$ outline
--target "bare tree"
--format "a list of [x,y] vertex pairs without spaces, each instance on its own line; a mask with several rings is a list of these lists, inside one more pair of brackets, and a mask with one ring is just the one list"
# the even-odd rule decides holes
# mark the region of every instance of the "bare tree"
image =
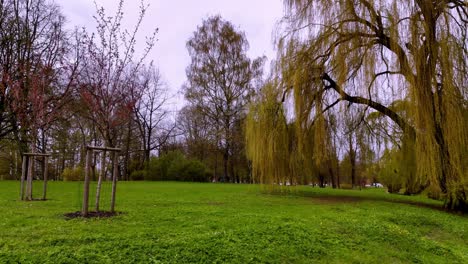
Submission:
[[124,1],[120,0],[114,17],[108,17],[102,7],[97,9],[97,14],[95,18],[97,23],[97,38],[93,35],[86,35],[84,39],[86,58],[85,56],[81,71],[80,88],[82,98],[88,109],[88,117],[93,121],[101,135],[109,146],[115,147],[120,133],[130,119],[134,108],[141,96],[140,86],[132,85],[131,80],[136,78],[145,58],[154,45],[156,31],[147,40],[145,49],[139,59],[135,61],[135,54],[136,36],[148,6],[141,2],[139,18],[133,30],[129,32],[121,27]]
[[135,109],[135,119],[141,139],[142,149],[144,153],[143,158],[143,164],[147,164],[150,159],[151,152],[158,149],[163,144],[167,141],[175,126],[174,124],[167,126],[166,123],[169,113],[169,111],[165,108],[168,100],[167,89],[163,81],[159,71],[152,63],[149,67],[143,68],[140,74],[139,83],[136,85],[141,85],[142,97]]
[[[144,60],[153,46],[157,30],[146,40],[146,47],[139,59],[135,59],[135,47],[139,28],[144,17],[148,6],[141,2],[139,15],[136,26],[130,32],[122,28],[123,11],[124,1],[120,0],[114,17],[107,17],[104,8],[96,6],[97,12],[95,18],[97,25],[97,36],[86,34],[83,41],[85,48],[85,55],[80,73],[80,93],[82,100],[87,108],[86,115],[99,132],[104,142],[110,147],[116,147],[123,136],[123,132],[132,119],[132,114],[143,93],[142,87],[134,84],[133,80],[137,78]],[[101,170],[98,181],[98,191],[102,180],[104,170]],[[99,200],[97,199],[95,208],[99,208]],[[113,198],[116,190],[113,188]],[[104,158],[101,163],[106,163]],[[118,162],[117,158],[112,162]],[[115,163],[113,168],[117,168]]]

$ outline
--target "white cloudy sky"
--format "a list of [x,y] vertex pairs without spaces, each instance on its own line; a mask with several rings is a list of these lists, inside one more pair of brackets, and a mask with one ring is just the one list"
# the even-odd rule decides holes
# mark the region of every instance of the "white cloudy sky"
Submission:
[[[178,90],[185,81],[185,69],[190,61],[185,44],[191,36],[203,19],[210,15],[220,15],[225,19],[230,21],[237,27],[245,32],[250,45],[249,56],[254,57],[265,55],[271,60],[275,55],[272,37],[276,24],[283,14],[283,0],[145,0],[150,6],[141,28],[139,43],[143,45],[145,35],[150,35],[155,28],[159,28],[158,41],[147,61],[154,60],[159,67],[164,78],[172,93]],[[93,0],[56,0],[68,21],[67,26],[71,28],[76,27],[86,27],[92,30],[94,26],[95,5]],[[126,0],[124,6],[125,18],[124,27],[131,29],[136,22],[139,3],[139,0]],[[108,15],[112,15],[119,0],[96,0],[97,5],[104,7]],[[181,103],[180,94],[177,100],[177,106]]]

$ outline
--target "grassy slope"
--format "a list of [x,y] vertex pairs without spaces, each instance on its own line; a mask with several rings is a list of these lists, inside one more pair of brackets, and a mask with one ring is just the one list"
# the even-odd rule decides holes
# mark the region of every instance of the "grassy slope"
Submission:
[[[78,183],[50,183],[50,200],[45,202],[21,202],[17,200],[19,183],[15,182],[0,182],[0,262],[43,263],[102,263],[135,262],[156,263],[213,262],[256,263],[260,262],[281,263],[405,263],[409,262],[432,263],[468,263],[468,218],[424,207],[393,202],[386,200],[422,202],[437,206],[441,204],[418,197],[390,196],[382,190],[346,191],[305,187],[294,195],[283,196],[261,194],[257,186],[239,185],[139,182],[119,183],[117,208],[125,213],[111,219],[65,220],[62,214],[79,210]],[[335,198],[323,198],[324,194]]]

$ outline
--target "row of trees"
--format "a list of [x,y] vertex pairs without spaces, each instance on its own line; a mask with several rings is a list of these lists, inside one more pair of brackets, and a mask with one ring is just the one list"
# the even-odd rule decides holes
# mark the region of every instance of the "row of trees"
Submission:
[[[377,182],[378,171],[389,168],[384,159],[380,160],[384,151],[373,149],[380,139],[386,140],[388,138],[370,136],[374,129],[358,125],[357,113],[350,113],[345,116],[330,113],[321,130],[307,132],[310,136],[300,137],[293,121],[295,113],[287,114],[293,107],[285,92],[278,88],[284,83],[272,72],[268,82],[264,82],[262,66],[266,58],[249,59],[246,55],[248,44],[245,34],[217,15],[204,20],[187,43],[187,48],[191,57],[191,63],[187,69],[187,82],[183,88],[187,104],[179,114],[177,122],[180,130],[179,147],[189,157],[201,160],[209,169],[213,181],[270,183],[275,184],[316,184],[320,186],[347,187],[351,188]],[[377,116],[372,121],[370,116],[366,122],[375,126],[383,121]],[[304,151],[308,154],[301,157],[300,151]],[[384,146],[392,146],[392,142],[387,142]],[[313,153],[316,149],[322,156]]]
[[[146,45],[140,56],[136,56],[136,36],[148,6],[141,2],[139,20],[131,31],[122,28],[123,10],[124,1],[119,1],[116,13],[111,17],[107,16],[104,9],[97,7],[95,16],[96,30],[91,33],[83,29],[76,29],[72,32],[64,30],[65,19],[57,5],[49,1],[10,0],[2,2],[0,25],[2,29],[1,45],[2,59],[1,67],[2,81],[0,112],[0,143],[2,178],[18,178],[20,174],[21,154],[27,152],[52,152],[50,175],[57,179],[61,178],[64,170],[67,179],[75,179],[84,166],[85,145],[103,145],[123,148],[120,170],[122,179],[129,179],[133,171],[150,170],[152,156],[178,151],[192,159],[203,161],[211,178],[206,180],[240,182],[249,182],[249,167],[244,152],[243,122],[246,112],[246,107],[260,83],[264,58],[250,60],[246,54],[248,43],[244,33],[239,31],[230,23],[217,16],[206,19],[186,44],[193,63],[187,68],[187,82],[183,89],[188,104],[175,117],[171,116],[166,103],[168,99],[167,89],[157,68],[145,62],[148,54],[154,45],[156,32],[147,38]],[[104,169],[107,160],[94,156],[94,162]]]
[[132,30],[122,28],[124,2],[120,0],[116,13],[110,18],[103,8],[98,8],[95,16],[96,32],[88,32],[84,29],[76,29],[72,32],[64,30],[65,19],[56,3],[43,0],[7,0],[0,3],[0,75],[1,80],[0,95],[0,148],[3,164],[9,164],[2,168],[10,178],[18,178],[22,152],[52,152],[50,171],[57,179],[67,167],[84,166],[85,145],[104,145],[112,147],[121,146],[124,150],[120,166],[123,178],[128,177],[130,169],[144,166],[149,159],[150,152],[161,147],[168,141],[170,132],[174,124],[168,124],[165,119],[168,112],[163,104],[168,98],[160,73],[152,64],[145,64],[147,55],[154,46],[157,30],[147,38],[145,48],[137,57],[136,52],[136,36],[148,6],[141,2],[138,22]]

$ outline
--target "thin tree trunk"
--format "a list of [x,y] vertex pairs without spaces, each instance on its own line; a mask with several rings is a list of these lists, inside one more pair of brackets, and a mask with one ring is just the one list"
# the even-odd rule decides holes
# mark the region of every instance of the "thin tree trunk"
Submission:
[[15,179],[17,179],[18,173],[18,153],[19,152],[15,151],[15,166],[14,171]]
[[62,175],[64,170],[65,170],[65,152],[63,152],[61,162],[60,175]]
[[27,176],[27,168],[28,158],[27,156],[23,156],[22,167],[21,183],[20,188],[20,194],[21,200],[24,200],[24,190],[25,188],[24,183]]
[[330,157],[327,161],[328,172],[330,176],[330,179],[332,184],[332,188],[335,189],[337,188],[336,184],[336,180],[335,175],[333,171],[333,163],[331,158]]
[[115,211],[115,204],[116,190],[118,171],[118,152],[114,152],[113,163],[114,161],[113,168],[112,189],[111,206],[111,210],[110,210],[113,214]]
[[229,161],[230,157],[229,156],[229,152],[231,147],[230,140],[231,139],[230,134],[230,121],[229,117],[226,117],[225,122],[224,128],[225,130],[225,147],[223,157],[224,173],[224,177],[223,182],[230,182],[231,180],[229,174]]
[[129,149],[130,151],[130,146],[132,135],[132,128],[131,130],[132,121],[128,122],[128,131],[126,143],[126,147],[125,151],[126,151],[125,155],[124,166],[124,176],[125,180],[129,181],[129,174],[128,165],[129,167],[130,154]]
[[93,152],[93,155],[91,167],[91,180],[94,181],[95,181],[96,177],[96,167],[97,155],[99,155],[95,152]]
[[355,164],[356,163],[355,156],[355,151],[353,147],[352,140],[352,135],[350,132],[349,137],[349,154],[351,169],[351,175],[352,187],[354,190],[355,186],[355,171],[356,173]]
[[89,195],[90,175],[90,170],[92,159],[92,153],[93,151],[88,149],[86,152],[86,157],[85,174],[84,187],[83,196],[82,215],[82,216],[86,217],[88,215]]
[[[9,175],[10,179],[13,179],[13,173],[14,163],[13,154],[10,150],[9,163]],[[1,179],[2,181],[3,179],[3,174]]]
[[238,180],[235,174],[233,163],[233,158],[231,157],[232,158],[228,160],[228,164],[231,177],[231,182],[236,183],[237,183],[237,179]]
[[340,167],[338,163],[336,174],[337,178],[336,177],[337,183],[337,187],[338,189],[342,188],[340,186]]
[[27,191],[26,197],[27,195],[27,200],[31,201],[33,199],[32,195],[32,191],[33,185],[32,187],[33,177],[33,159],[35,159],[31,156],[28,156],[28,164],[27,183]]
[[217,178],[218,171],[217,173],[218,165],[218,152],[219,151],[215,150],[215,157],[214,172],[214,182],[218,182],[218,176]]
[[102,152],[101,153],[101,172],[99,173],[97,187],[96,193],[95,208],[96,212],[99,212],[100,197],[102,182],[102,180],[105,175],[105,158],[106,152],[104,151]]
[[229,180],[228,173],[228,166],[229,158],[228,149],[226,148],[223,155],[223,163],[224,169],[223,182],[227,182]]
[[44,162],[43,169],[44,167],[43,176],[43,195],[42,200],[46,200],[48,177],[48,157],[44,157]]

